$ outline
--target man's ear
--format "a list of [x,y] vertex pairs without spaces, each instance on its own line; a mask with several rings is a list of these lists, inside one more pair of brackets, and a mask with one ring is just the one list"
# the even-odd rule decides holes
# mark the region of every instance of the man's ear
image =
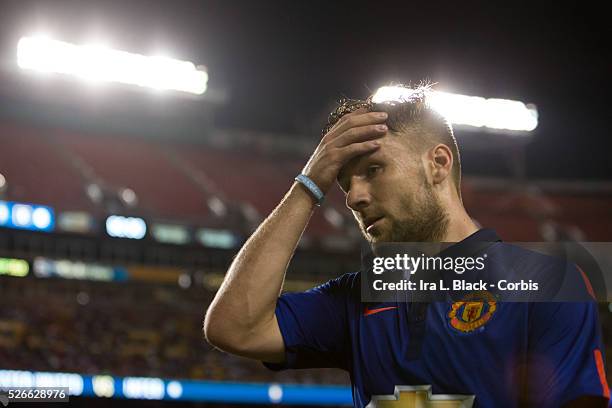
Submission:
[[431,166],[431,175],[433,184],[437,184],[441,183],[448,178],[451,173],[453,162],[453,156],[449,147],[444,144],[438,144],[430,150],[430,155],[429,159]]

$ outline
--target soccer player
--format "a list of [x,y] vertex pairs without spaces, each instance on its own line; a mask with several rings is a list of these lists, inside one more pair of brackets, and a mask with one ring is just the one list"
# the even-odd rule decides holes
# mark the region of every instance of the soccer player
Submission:
[[338,367],[350,372],[355,407],[365,407],[374,396],[393,394],[396,386],[428,385],[434,394],[473,395],[477,407],[606,407],[610,396],[605,376],[603,351],[595,302],[573,302],[503,303],[490,298],[468,297],[460,302],[405,303],[391,302],[372,304],[361,302],[360,273],[347,274],[303,293],[281,293],[285,273],[303,231],[326,192],[338,181],[364,237],[374,245],[383,242],[452,242],[455,249],[473,247],[476,242],[490,243],[486,250],[495,266],[511,264],[515,271],[558,270],[570,274],[578,272],[574,266],[502,243],[494,231],[477,227],[464,208],[460,192],[461,172],[459,151],[450,124],[427,105],[428,85],[411,89],[408,97],[392,104],[347,100],[333,113],[322,140],[284,198],[239,251],[206,314],[204,329],[208,342],[225,351],[262,361],[271,369],[322,367]]

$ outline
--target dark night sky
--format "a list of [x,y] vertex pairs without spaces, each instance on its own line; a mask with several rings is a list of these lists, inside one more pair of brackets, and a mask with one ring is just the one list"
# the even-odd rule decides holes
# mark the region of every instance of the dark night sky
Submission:
[[[612,146],[610,130],[609,77],[610,70],[609,23],[605,12],[593,3],[577,2],[572,5],[515,3],[510,7],[497,2],[370,2],[141,1],[22,1],[2,1],[1,28],[6,46],[15,37],[39,28],[52,32],[56,38],[77,42],[96,36],[108,39],[113,46],[130,51],[146,53],[162,49],[173,51],[171,55],[207,65],[210,73],[210,86],[228,89],[231,103],[219,110],[216,121],[221,126],[300,134],[315,138],[320,121],[340,95],[363,97],[372,89],[391,81],[406,82],[429,78],[448,90],[466,94],[515,99],[538,104],[541,124],[527,150],[528,176],[532,178],[612,179],[612,163],[608,152]],[[464,162],[468,173],[487,175],[499,161],[492,150],[488,155],[468,153]]]

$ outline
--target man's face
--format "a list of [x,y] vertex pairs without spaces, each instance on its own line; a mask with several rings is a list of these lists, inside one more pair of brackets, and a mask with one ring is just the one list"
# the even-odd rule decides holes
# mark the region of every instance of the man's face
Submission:
[[391,242],[428,242],[441,240],[446,227],[446,216],[432,187],[427,181],[420,156],[409,147],[404,139],[406,135],[388,134],[381,139],[381,147],[375,152],[354,159],[344,166],[338,177],[340,186],[346,194],[346,204],[351,209],[363,235],[370,243]]

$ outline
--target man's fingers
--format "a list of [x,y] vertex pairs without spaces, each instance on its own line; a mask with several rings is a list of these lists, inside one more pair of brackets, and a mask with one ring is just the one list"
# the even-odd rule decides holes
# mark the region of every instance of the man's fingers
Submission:
[[364,107],[362,111],[361,109],[346,115],[337,123],[333,126],[323,139],[326,142],[336,138],[349,129],[356,127],[364,126],[374,124],[379,124],[384,123],[387,118],[387,114],[384,112],[366,112]]
[[341,133],[353,127],[363,126],[371,124],[384,123],[388,116],[386,112],[362,112],[356,111],[352,113],[344,116],[338,123],[338,127],[333,129]]
[[381,145],[379,141],[370,141],[355,143],[351,144],[340,149],[341,153],[342,160],[342,164],[345,164],[349,161],[355,157],[372,152],[378,149]]
[[357,115],[364,114],[369,112],[367,108],[366,107],[362,107],[354,111],[347,114],[346,114],[336,122],[332,128],[332,129],[337,127],[342,123],[352,117]]
[[379,138],[385,135],[388,130],[387,126],[383,124],[377,124],[375,125],[370,125],[351,128],[333,140],[331,144],[337,147],[343,147],[351,144]]

